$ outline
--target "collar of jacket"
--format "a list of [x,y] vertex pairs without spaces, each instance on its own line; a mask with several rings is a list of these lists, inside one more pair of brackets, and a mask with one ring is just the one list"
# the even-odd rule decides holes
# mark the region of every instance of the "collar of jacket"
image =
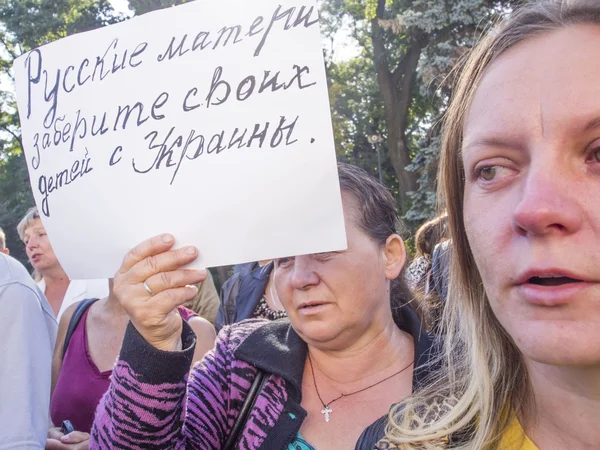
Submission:
[[[285,318],[267,323],[253,331],[238,347],[234,352],[235,357],[248,363],[266,372],[280,376],[292,385],[292,394],[299,403],[302,398],[302,380],[307,351],[307,345],[294,330],[290,323],[289,319]],[[413,382],[413,390],[424,383],[429,375],[435,368],[428,364],[433,354],[433,340],[431,335],[422,329],[421,323],[417,315],[408,305],[403,305],[401,312],[402,323],[398,324],[402,330],[412,335],[414,341],[415,359]]]

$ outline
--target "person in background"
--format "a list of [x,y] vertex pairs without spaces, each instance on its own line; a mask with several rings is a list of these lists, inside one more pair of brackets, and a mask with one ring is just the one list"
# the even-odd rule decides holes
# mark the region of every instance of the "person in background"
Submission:
[[8,248],[6,246],[6,236],[2,228],[0,228],[0,252],[5,254],[9,256],[10,252]]
[[254,263],[245,270],[234,273],[223,285],[221,291],[221,301],[217,316],[216,328],[218,332],[223,326],[232,324],[248,318],[264,318],[270,320],[276,320],[287,316],[284,308],[276,293],[273,283],[273,263],[270,259]]
[[526,2],[493,30],[473,49],[461,68],[444,122],[440,167],[441,200],[448,210],[452,244],[451,278],[442,326],[447,332],[443,368],[435,383],[394,408],[386,437],[376,447],[382,449],[448,448],[469,450],[600,450],[600,76],[600,2],[596,0],[547,1]]
[[447,239],[447,214],[445,213],[426,222],[420,226],[415,235],[415,245],[416,251],[415,258],[409,266],[406,272],[406,278],[408,286],[414,290],[418,289],[423,290],[426,294],[430,289],[430,282],[433,254],[436,246]]
[[56,257],[39,215],[36,207],[32,207],[26,214],[17,226],[18,233],[26,248],[26,253],[33,268],[39,275],[38,285],[48,300],[58,320],[59,320],[66,309],[74,303],[87,298],[102,298],[108,296],[108,280],[70,280]]
[[[110,291],[108,297],[96,301],[88,300],[71,305],[65,312],[60,322],[57,341],[52,362],[52,394],[50,408],[51,420],[56,427],[49,429],[46,450],[83,450],[88,448],[90,431],[96,408],[102,396],[108,389],[113,366],[118,356],[129,318],[126,312],[114,296],[112,289],[113,281],[109,280]],[[195,334],[197,344],[193,357],[194,362],[200,360],[207,351],[213,348],[216,337],[214,327],[205,319],[199,317],[192,311],[180,305],[177,312],[189,325]],[[68,419],[76,431],[64,435],[60,429],[61,423]]]
[[235,264],[233,268],[233,273],[236,274],[238,273],[245,274],[255,269],[258,262],[249,262],[247,263]]
[[212,275],[209,270],[207,272],[207,278],[200,283],[196,284],[198,291],[196,295],[184,306],[210,322],[214,326],[216,322],[217,313],[220,303],[219,296],[216,289]]
[[0,446],[3,450],[44,448],[48,426],[48,411],[50,399],[52,349],[56,339],[57,323],[49,304],[24,267],[12,257],[0,252]]
[[447,239],[447,213],[445,212],[435,218],[426,222],[416,231],[415,238],[416,254],[406,273],[407,283],[419,300],[418,302],[421,312],[430,331],[437,332],[447,292],[448,264],[448,247],[450,243]]

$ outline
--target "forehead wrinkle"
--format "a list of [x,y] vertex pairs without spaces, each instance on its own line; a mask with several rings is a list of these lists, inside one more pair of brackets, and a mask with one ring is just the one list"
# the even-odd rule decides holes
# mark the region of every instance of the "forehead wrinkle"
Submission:
[[463,143],[462,150],[463,154],[480,149],[487,148],[496,148],[517,150],[524,151],[524,146],[518,139],[499,135],[495,133],[491,133],[490,135],[485,135],[470,142]]

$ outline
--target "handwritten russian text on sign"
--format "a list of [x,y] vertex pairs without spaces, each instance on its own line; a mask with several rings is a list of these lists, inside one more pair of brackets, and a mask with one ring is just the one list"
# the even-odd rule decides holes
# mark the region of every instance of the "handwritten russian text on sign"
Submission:
[[201,253],[196,266],[211,266],[346,248],[346,243],[316,5],[314,0],[202,0],[140,16],[123,23],[67,38],[32,51],[15,61],[16,87],[26,156],[35,199],[58,258],[71,278],[99,278],[113,276],[127,250],[142,240],[162,232],[172,232],[181,244],[197,245]]

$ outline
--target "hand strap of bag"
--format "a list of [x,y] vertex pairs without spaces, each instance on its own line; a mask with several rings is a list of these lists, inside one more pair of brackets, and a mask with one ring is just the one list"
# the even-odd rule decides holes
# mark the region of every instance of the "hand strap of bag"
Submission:
[[255,378],[244,401],[237,419],[233,426],[231,432],[221,450],[233,450],[234,446],[238,440],[240,434],[246,424],[248,417],[254,406],[259,394],[268,378],[267,374],[259,369],[258,370]]

